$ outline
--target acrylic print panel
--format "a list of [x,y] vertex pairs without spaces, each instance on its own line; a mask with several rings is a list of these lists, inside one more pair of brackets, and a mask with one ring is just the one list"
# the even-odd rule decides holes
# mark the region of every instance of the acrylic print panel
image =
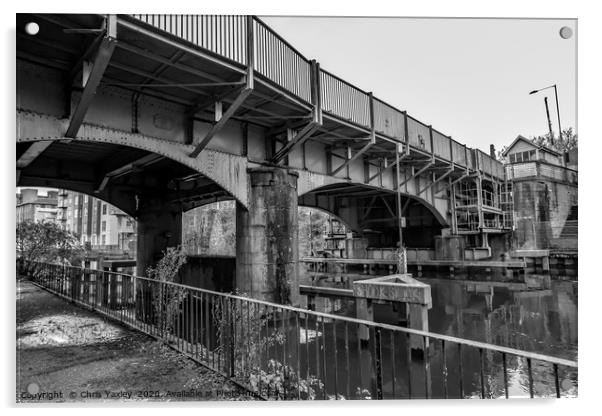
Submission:
[[578,397],[577,270],[578,173],[576,115],[576,21],[572,19],[471,19],[141,14],[128,15],[23,13],[17,15],[16,154],[17,402],[112,402],[526,398]]

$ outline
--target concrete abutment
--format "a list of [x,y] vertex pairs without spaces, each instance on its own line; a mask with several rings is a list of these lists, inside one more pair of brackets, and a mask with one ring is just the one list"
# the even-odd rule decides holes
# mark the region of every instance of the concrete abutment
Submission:
[[248,210],[238,203],[236,207],[236,288],[241,292],[251,297],[283,304],[299,305],[299,265],[297,173],[283,168],[269,167],[249,169],[249,206]]

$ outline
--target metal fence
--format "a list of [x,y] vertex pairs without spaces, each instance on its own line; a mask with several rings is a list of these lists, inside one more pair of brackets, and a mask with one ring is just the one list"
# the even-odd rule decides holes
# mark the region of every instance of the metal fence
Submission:
[[[231,294],[220,293],[188,286],[118,273],[18,260],[19,271],[47,290],[80,305],[87,307],[160,339],[205,366],[227,377],[262,398],[287,400],[310,399],[489,398],[521,396],[540,397],[574,396],[577,390],[577,362],[428,332],[280,305]],[[369,339],[358,340],[360,329]]]

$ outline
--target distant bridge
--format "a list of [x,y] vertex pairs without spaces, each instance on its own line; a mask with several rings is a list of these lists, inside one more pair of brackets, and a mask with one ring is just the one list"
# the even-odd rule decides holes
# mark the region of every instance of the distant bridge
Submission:
[[425,246],[446,227],[452,235],[467,234],[475,245],[488,245],[487,235],[503,233],[509,228],[504,203],[505,178],[503,165],[479,149],[471,149],[357,87],[322,69],[317,61],[306,58],[258,18],[249,16],[151,15],[66,15],[18,14],[16,23],[20,31],[30,21],[41,27],[37,35],[17,34],[17,186],[51,186],[87,193],[110,202],[136,218],[139,226],[138,261],[139,272],[156,260],[164,247],[177,244],[181,236],[181,212],[218,200],[237,200],[237,285],[258,296],[272,297],[283,280],[296,281],[298,263],[296,206],[314,206],[338,216],[360,236],[377,235],[380,244],[392,246],[398,241],[397,227],[404,217],[404,243]]

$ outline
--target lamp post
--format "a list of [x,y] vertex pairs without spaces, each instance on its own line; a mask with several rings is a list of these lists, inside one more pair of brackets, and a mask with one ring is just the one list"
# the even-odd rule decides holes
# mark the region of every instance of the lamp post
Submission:
[[[557,115],[559,130],[559,139],[561,139],[562,132],[561,127],[559,108],[557,89],[557,85],[555,84],[550,86],[529,92],[529,95],[532,95],[544,90],[551,88],[554,88],[555,96],[557,111]],[[553,137],[551,137],[552,142],[553,144]],[[547,101],[546,103],[546,109],[547,107]],[[548,121],[549,119],[549,114],[548,116]]]

